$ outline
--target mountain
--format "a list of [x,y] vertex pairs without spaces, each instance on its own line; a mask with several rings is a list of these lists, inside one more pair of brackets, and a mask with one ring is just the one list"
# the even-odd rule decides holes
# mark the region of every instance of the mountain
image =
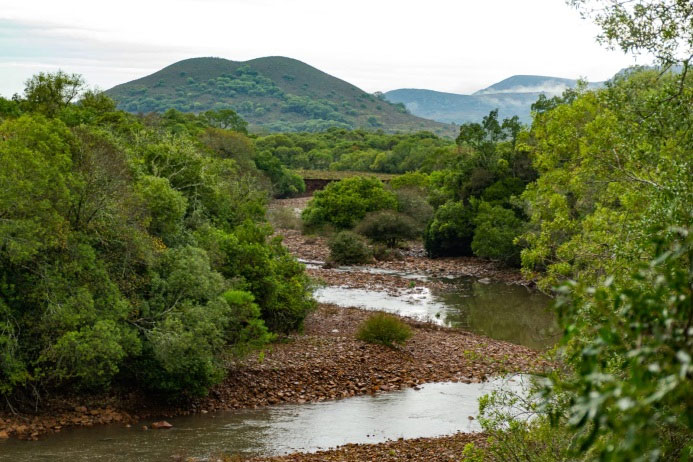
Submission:
[[[544,93],[548,95],[557,95],[569,88],[574,88],[577,84],[577,80],[564,78],[546,76],[526,75],[514,75],[490,86],[474,93],[474,95],[509,93]],[[589,84],[595,86],[601,83]]]
[[332,127],[382,129],[389,132],[428,130],[443,136],[456,136],[457,130],[454,126],[420,118],[408,113],[403,105],[394,104],[363,91],[351,84],[332,76],[298,60],[284,57],[265,57],[239,62],[218,58],[192,58],[175,63],[148,76],[116,86],[105,92],[117,101],[119,108],[132,112],[162,112],[172,108],[186,112],[200,112],[212,109],[232,108],[248,121],[252,131],[317,131]]
[[[413,115],[446,123],[455,123],[478,122],[492,110],[499,109],[499,119],[508,118],[517,115],[524,124],[531,122],[530,109],[541,93],[550,96],[561,94],[565,89],[577,86],[577,80],[546,76],[524,75],[515,75],[469,95],[439,92],[425,89],[398,89],[384,93],[386,99],[393,103],[402,103]],[[591,87],[600,87],[603,82],[587,84]]]

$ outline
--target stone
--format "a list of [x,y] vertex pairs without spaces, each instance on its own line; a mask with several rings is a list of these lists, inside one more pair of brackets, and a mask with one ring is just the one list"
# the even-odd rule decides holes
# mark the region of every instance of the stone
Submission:
[[173,427],[174,426],[166,421],[159,421],[151,424],[151,428],[156,429],[169,429]]

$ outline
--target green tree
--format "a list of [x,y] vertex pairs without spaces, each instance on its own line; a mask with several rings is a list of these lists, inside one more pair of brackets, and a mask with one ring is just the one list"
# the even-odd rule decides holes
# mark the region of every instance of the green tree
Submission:
[[231,109],[222,109],[217,111],[212,110],[204,112],[202,115],[209,125],[213,127],[235,131],[243,133],[247,133],[247,127],[248,123],[235,112]]
[[478,211],[474,219],[475,228],[471,247],[475,255],[484,258],[499,260],[511,265],[520,266],[520,249],[514,242],[516,237],[520,235],[523,229],[523,222],[515,216],[514,212],[500,206],[494,206],[482,201],[478,206]]
[[62,109],[66,107],[76,99],[84,89],[85,83],[82,77],[77,74],[67,74],[62,71],[54,73],[39,73],[26,81],[24,93],[26,103],[31,110],[39,111],[48,116],[54,116]]
[[466,206],[461,202],[449,201],[437,209],[433,219],[425,230],[424,237],[424,246],[428,255],[432,257],[453,256],[468,256],[472,255],[471,245],[474,232],[474,222],[475,210],[473,205]]
[[612,48],[618,45],[624,52],[635,54],[647,52],[656,57],[662,65],[682,64],[685,70],[693,57],[693,6],[690,2],[678,0],[638,0],[630,2],[595,0],[568,0],[568,3],[578,9],[583,16],[592,19],[603,31],[598,37],[599,42]]
[[658,244],[657,258],[632,275],[636,284],[631,288],[620,288],[611,277],[590,290],[580,283],[572,283],[562,288],[558,306],[561,321],[566,333],[564,342],[576,342],[568,359],[576,368],[576,374],[547,385],[573,394],[568,411],[569,425],[578,432],[578,443],[573,449],[576,455],[591,447],[603,460],[688,460],[693,454],[693,417],[691,410],[693,399],[693,363],[691,359],[693,340],[689,332],[693,307],[693,240],[688,229],[674,229],[669,241]]
[[353,177],[331,183],[324,189],[315,193],[313,198],[303,212],[302,217],[307,226],[317,227],[329,224],[341,229],[353,228],[367,213],[383,209],[396,209],[397,204],[395,195],[385,189],[383,183],[376,178],[368,177]]

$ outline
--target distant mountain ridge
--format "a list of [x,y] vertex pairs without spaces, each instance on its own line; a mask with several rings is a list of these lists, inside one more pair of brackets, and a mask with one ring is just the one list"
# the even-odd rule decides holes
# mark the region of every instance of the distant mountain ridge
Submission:
[[[403,104],[413,115],[446,123],[455,123],[478,122],[492,110],[499,109],[499,119],[508,118],[517,115],[524,124],[531,122],[530,108],[541,94],[552,96],[562,93],[565,89],[575,87],[578,81],[573,79],[532,75],[515,75],[469,95],[441,92],[424,89],[399,89],[386,92],[385,96],[390,102]],[[588,85],[595,88],[601,86],[603,82],[589,83]]]
[[300,61],[290,58],[274,56],[240,62],[219,58],[192,58],[175,63],[147,76],[111,88],[105,92],[117,101],[118,107],[130,112],[163,112],[171,108],[186,112],[200,112],[212,109],[232,108],[248,121],[252,130],[273,132],[284,131],[318,131],[333,127],[381,129],[390,132],[406,132],[427,130],[443,136],[456,136],[457,130],[454,126],[420,118],[407,112],[403,105],[398,105],[365,92],[355,86]]

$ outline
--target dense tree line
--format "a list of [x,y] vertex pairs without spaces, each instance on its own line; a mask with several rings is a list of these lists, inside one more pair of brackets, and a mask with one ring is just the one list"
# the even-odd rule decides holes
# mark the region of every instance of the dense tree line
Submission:
[[257,141],[257,150],[278,158],[286,167],[298,169],[347,170],[367,172],[392,173],[403,173],[422,169],[428,172],[438,168],[438,164],[455,155],[453,142],[439,137],[429,132],[421,132],[410,134],[387,134],[381,131],[353,130],[331,128],[318,133],[284,133],[260,137]]
[[166,397],[201,394],[225,376],[224,359],[267,344],[276,334],[296,330],[313,304],[303,266],[290,256],[264,220],[265,205],[275,179],[273,169],[257,160],[241,120],[233,112],[210,112],[196,116],[170,112],[161,117],[137,117],[115,109],[113,101],[99,93],[84,91],[81,77],[60,73],[38,75],[28,82],[24,96],[0,100],[0,378],[0,392],[13,406],[61,389],[96,391],[118,386],[160,392]]
[[[527,147],[517,141],[523,129],[516,118],[499,121],[494,110],[480,123],[463,124],[456,144],[424,132],[408,135],[389,135],[381,133],[329,131],[320,135],[307,134],[273,135],[258,139],[257,150],[271,153],[285,165],[301,166],[323,154],[325,162],[316,164],[323,168],[405,173],[385,186],[376,179],[350,179],[339,182],[316,194],[303,216],[309,228],[328,224],[340,229],[350,229],[357,225],[365,234],[392,236],[387,240],[391,247],[397,240],[423,236],[427,252],[433,257],[446,256],[473,255],[500,260],[513,265],[519,265],[521,248],[513,241],[524,231],[527,218],[519,199],[527,184],[536,178]],[[386,208],[400,214],[380,213],[377,219],[369,217],[363,225],[358,225],[368,214]]]

